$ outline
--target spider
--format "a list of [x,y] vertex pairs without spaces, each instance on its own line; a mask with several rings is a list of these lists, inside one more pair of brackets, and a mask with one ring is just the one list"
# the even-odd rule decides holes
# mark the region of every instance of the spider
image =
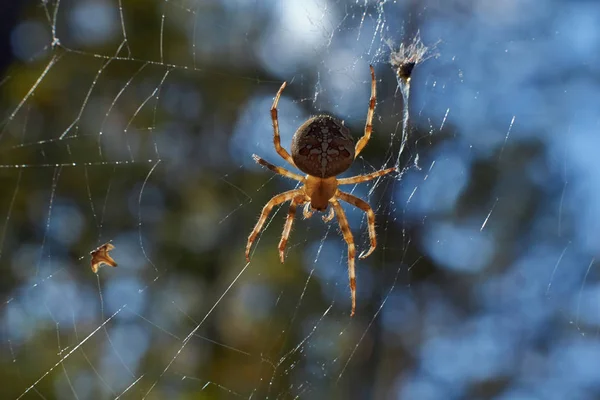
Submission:
[[290,155],[281,145],[280,140],[277,106],[281,95],[287,83],[282,84],[276,95],[270,111],[274,133],[274,146],[278,154],[286,161],[308,175],[302,176],[270,163],[257,155],[253,155],[254,160],[259,164],[278,174],[297,181],[304,184],[298,188],[281,193],[272,197],[263,208],[257,223],[248,238],[245,254],[248,262],[251,247],[264,224],[273,207],[287,201],[291,202],[278,248],[281,262],[284,263],[284,252],[291,230],[297,207],[304,204],[303,214],[304,218],[310,218],[315,210],[325,212],[330,204],[329,212],[321,218],[327,223],[336,215],[344,239],[348,248],[348,269],[352,308],[351,316],[355,315],[356,301],[355,244],[348,221],[339,200],[344,201],[364,211],[367,215],[370,244],[369,250],[360,254],[358,259],[363,259],[370,255],[376,247],[375,215],[369,204],[362,199],[338,189],[340,185],[356,184],[374,179],[397,170],[396,167],[381,170],[368,174],[339,179],[335,177],[347,170],[369,141],[372,130],[372,122],[376,101],[376,84],[374,68],[370,65],[371,81],[371,94],[363,136],[355,144],[349,130],[342,121],[328,115],[320,115],[310,118],[300,126],[293,136]]

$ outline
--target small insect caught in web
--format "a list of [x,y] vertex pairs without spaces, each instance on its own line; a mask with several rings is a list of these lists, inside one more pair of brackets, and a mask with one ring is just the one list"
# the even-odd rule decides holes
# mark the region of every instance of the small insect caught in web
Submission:
[[115,247],[112,243],[108,242],[100,246],[94,250],[90,252],[91,258],[91,268],[94,273],[97,273],[99,269],[104,265],[108,265],[112,267],[117,267],[117,264],[113,258],[109,254]]

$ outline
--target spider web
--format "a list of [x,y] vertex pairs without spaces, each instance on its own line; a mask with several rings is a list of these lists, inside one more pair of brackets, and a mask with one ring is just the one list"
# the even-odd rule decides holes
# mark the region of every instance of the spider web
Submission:
[[[600,289],[597,266],[600,180],[596,160],[598,87],[595,78],[598,6],[591,3],[519,0],[494,3],[458,0],[442,2],[345,1],[54,0],[4,6],[10,55],[0,67],[0,247],[2,301],[0,321],[2,398],[369,398],[445,399],[452,398],[597,398],[600,394]],[[372,139],[344,177],[398,165],[399,174],[348,187],[348,191],[368,201],[377,215],[378,248],[367,260],[357,260],[357,315],[351,319],[346,250],[336,219],[324,224],[318,213],[306,221],[297,215],[282,266],[276,250],[288,206],[275,208],[245,263],[243,247],[263,205],[274,195],[294,187],[293,183],[254,164],[252,153],[289,169],[273,148],[269,107],[282,80],[289,82],[278,108],[283,147],[289,148],[294,130],[311,115],[328,112],[343,120],[357,139],[363,131],[370,89],[369,64],[375,65],[378,92]],[[365,214],[344,204],[359,253],[369,246]],[[90,271],[90,251],[110,242],[117,267]],[[415,63],[410,80],[398,72],[399,63]]]

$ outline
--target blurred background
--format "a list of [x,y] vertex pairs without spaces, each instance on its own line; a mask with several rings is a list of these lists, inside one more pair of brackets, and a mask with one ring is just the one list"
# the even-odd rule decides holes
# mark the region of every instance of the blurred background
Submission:
[[[208,0],[1,0],[0,7],[0,393],[1,399],[222,399],[234,398],[309,399],[600,399],[600,270],[595,258],[600,250],[600,61],[600,4],[589,1],[530,0],[480,1]],[[357,260],[357,315],[351,318],[346,249],[336,221],[324,224],[318,213],[307,221],[298,214],[282,265],[276,251],[288,205],[276,208],[253,247],[250,264],[243,259],[246,241],[266,201],[296,184],[253,163],[253,152],[278,165],[287,166],[273,149],[269,108],[282,81],[289,82],[278,107],[282,144],[288,149],[294,130],[313,114],[330,113],[345,121],[356,139],[363,133],[370,88],[369,63],[375,66],[378,94],[373,137],[345,177],[399,164],[402,173],[347,188],[371,204],[377,217],[378,248],[367,260]],[[410,91],[408,140],[400,155],[404,103],[389,61],[391,51],[417,37],[429,48],[426,59],[414,68]],[[359,252],[369,246],[365,214],[344,204]],[[90,251],[110,241],[118,267],[90,271]]]

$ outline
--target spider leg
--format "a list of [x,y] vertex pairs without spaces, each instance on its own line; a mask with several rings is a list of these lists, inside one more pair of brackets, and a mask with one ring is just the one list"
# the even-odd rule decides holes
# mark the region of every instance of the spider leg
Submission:
[[272,122],[274,133],[274,146],[278,154],[291,165],[296,166],[292,158],[288,152],[282,147],[280,143],[280,139],[278,117],[278,112],[277,108],[280,97],[282,92],[286,86],[286,81],[281,86],[276,95],[274,101],[270,110]]
[[328,213],[328,214],[322,216],[322,219],[324,222],[328,222],[332,220],[335,214],[334,209],[333,207],[330,207]]
[[294,219],[296,211],[298,205],[304,203],[304,196],[298,196],[292,200],[289,208],[280,242],[278,248],[281,262],[284,263],[284,251],[290,234]]
[[338,179],[338,185],[355,184],[365,182],[379,177],[388,174],[397,170],[396,166],[392,168],[384,169],[367,174],[363,175],[359,175],[351,177]]
[[245,252],[246,260],[249,261],[250,259],[249,255],[251,247],[258,234],[260,231],[273,207],[286,201],[292,200],[295,197],[299,195],[303,195],[303,189],[294,189],[289,191],[284,192],[271,198],[263,208],[259,219],[250,235],[249,235]]
[[278,174],[282,175],[286,177],[297,181],[304,182],[305,178],[302,176],[289,171],[284,168],[274,165],[265,160],[259,156],[253,153],[253,159],[259,164]]
[[367,214],[368,224],[368,229],[370,241],[370,247],[367,253],[363,252],[359,255],[359,259],[364,259],[370,255],[375,249],[377,244],[376,240],[375,221],[375,216],[373,211],[369,204],[365,201],[353,195],[337,190],[336,196],[342,200],[362,210]]
[[355,159],[366,145],[370,138],[372,130],[372,123],[376,101],[376,83],[374,69],[372,65],[370,66],[371,78],[371,95],[369,105],[363,137],[360,138],[355,147]]
[[330,201],[337,215],[339,225],[344,238],[348,246],[348,270],[351,293],[352,308],[350,316],[355,315],[356,301],[356,285],[355,262],[355,247],[353,237],[345,214],[339,202],[334,197]]

